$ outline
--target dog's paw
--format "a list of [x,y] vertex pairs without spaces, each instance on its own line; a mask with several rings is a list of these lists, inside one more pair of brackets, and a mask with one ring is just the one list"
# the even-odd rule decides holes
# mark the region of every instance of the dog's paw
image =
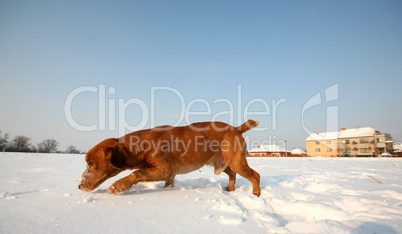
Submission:
[[166,189],[168,188],[172,188],[175,186],[171,184],[165,184],[164,188]]
[[115,182],[108,188],[108,192],[111,194],[118,194],[126,191],[131,188],[132,185],[128,183],[128,182],[123,179],[122,179]]
[[226,188],[225,186],[225,191],[230,192],[235,191],[235,190],[234,186],[227,186]]
[[261,190],[259,189],[255,190],[253,190],[253,194],[258,197],[260,197],[261,193]]

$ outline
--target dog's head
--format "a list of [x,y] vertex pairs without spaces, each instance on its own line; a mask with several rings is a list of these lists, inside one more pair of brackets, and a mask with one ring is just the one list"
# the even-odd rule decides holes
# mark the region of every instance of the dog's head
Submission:
[[119,143],[118,139],[107,139],[97,145],[89,151],[86,155],[86,161],[87,165],[86,169],[83,173],[78,183],[78,188],[82,190],[87,192],[92,191],[105,181],[110,178],[125,170],[125,166],[127,161],[128,153],[124,145]]

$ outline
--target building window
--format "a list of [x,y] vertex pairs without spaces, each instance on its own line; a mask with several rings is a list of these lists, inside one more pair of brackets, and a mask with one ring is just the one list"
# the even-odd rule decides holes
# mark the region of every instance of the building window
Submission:
[[331,144],[331,141],[326,141],[327,144]]
[[382,142],[382,139],[381,138],[377,138],[377,142],[380,143]]
[[369,143],[369,140],[367,139],[360,139],[360,143]]
[[349,144],[351,142],[348,140],[342,140],[342,144]]
[[319,141],[315,141],[315,145],[319,145]]
[[361,152],[364,153],[370,153],[370,149],[368,148],[361,148]]
[[332,148],[327,148],[327,152],[332,152]]
[[322,150],[319,148],[315,148],[315,152],[320,152]]

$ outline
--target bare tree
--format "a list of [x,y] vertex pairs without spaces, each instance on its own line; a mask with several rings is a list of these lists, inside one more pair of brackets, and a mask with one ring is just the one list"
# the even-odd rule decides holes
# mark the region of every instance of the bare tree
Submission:
[[[4,151],[4,149],[5,149],[7,145],[8,139],[10,136],[7,132],[4,136],[5,137],[0,136],[0,151]],[[1,135],[1,130],[0,133]]]
[[23,152],[29,152],[31,151],[30,147],[31,148],[30,138],[25,136],[17,135],[10,143],[10,151]]
[[55,139],[47,139],[38,144],[38,148],[39,152],[46,153],[56,152],[59,144]]
[[68,146],[66,152],[72,154],[76,154],[80,153],[80,151],[76,149],[76,147],[72,145],[70,146]]
[[[8,142],[9,135],[7,132],[4,137],[0,136],[0,153],[2,150],[3,152],[6,147]],[[1,130],[0,133],[1,135]]]

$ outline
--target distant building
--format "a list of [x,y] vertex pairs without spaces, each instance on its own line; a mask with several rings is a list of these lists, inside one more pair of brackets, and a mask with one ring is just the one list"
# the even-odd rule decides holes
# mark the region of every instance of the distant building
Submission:
[[402,157],[402,145],[399,141],[398,143],[393,143],[394,152],[393,155],[397,157]]
[[307,153],[304,150],[300,149],[293,149],[290,154],[289,156],[292,157],[307,157]]
[[306,145],[307,155],[310,156],[335,157],[340,156],[348,157],[349,156],[353,157],[360,156],[380,156],[384,153],[393,153],[392,138],[389,134],[380,135],[382,134],[380,132],[370,127],[365,127],[367,128],[342,129],[338,132],[331,132],[311,134],[306,140]]
[[[276,145],[260,145],[255,148],[250,150],[249,152],[249,156],[254,157],[285,157],[286,155],[285,147],[281,147]],[[287,151],[287,155],[289,156],[290,155],[290,151]]]

